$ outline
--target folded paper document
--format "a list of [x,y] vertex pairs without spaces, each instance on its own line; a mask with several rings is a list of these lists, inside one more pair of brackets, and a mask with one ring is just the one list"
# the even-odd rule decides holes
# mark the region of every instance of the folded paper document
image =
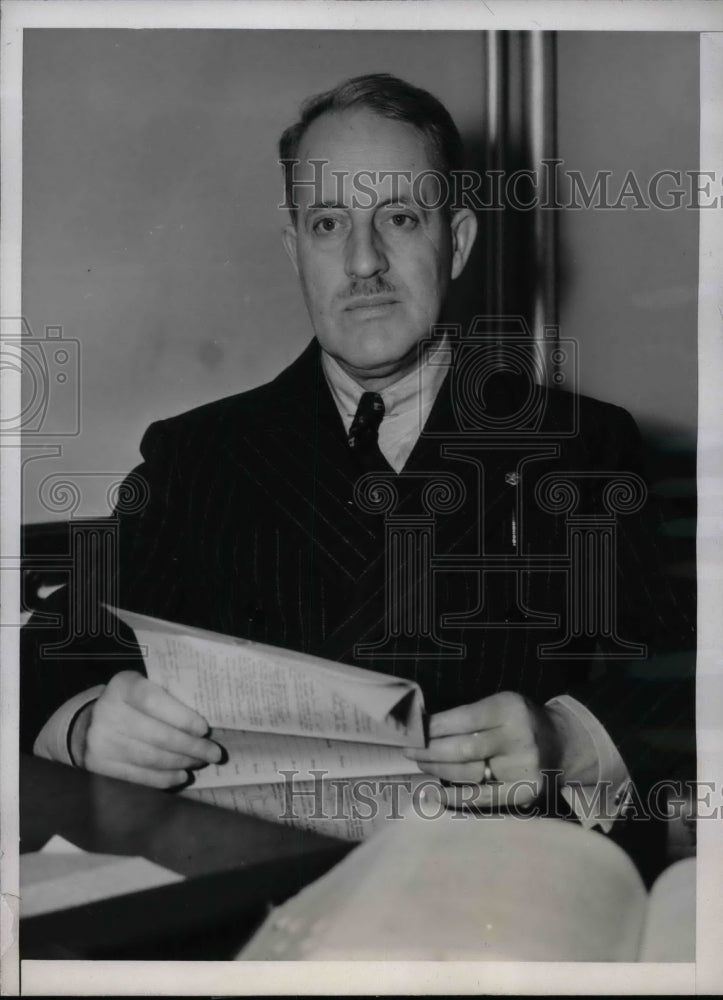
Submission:
[[[425,720],[422,690],[413,682],[282,648],[167,622],[122,610],[113,610],[135,632],[150,679],[204,716],[212,728],[211,737],[226,750],[227,760],[196,771],[189,795],[234,809],[319,829],[354,839],[360,837],[361,823],[338,814],[331,825],[313,810],[288,810],[283,787],[290,784],[420,775],[417,764],[404,756],[403,748],[425,744]],[[282,786],[274,791],[268,785]]]

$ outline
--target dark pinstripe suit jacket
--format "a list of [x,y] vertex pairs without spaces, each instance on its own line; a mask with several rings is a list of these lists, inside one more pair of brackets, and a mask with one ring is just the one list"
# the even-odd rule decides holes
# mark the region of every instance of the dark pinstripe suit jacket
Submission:
[[[545,391],[542,421],[534,433],[501,440],[483,432],[461,436],[453,379],[448,377],[401,477],[388,474],[399,496],[392,514],[412,538],[390,570],[384,513],[361,510],[354,492],[360,473],[347,446],[343,425],[325,381],[315,340],[297,361],[267,385],[152,425],[141,444],[144,462],[135,472],[148,488],[149,501],[140,512],[119,515],[120,553],[115,599],[121,607],[226,633],[289,647],[418,680],[432,712],[509,688],[539,702],[568,691],[589,706],[616,740],[630,766],[641,757],[640,733],[685,714],[683,696],[690,682],[679,677],[651,685],[650,661],[590,660],[597,640],[578,637],[576,659],[540,655],[539,646],[562,640],[570,626],[568,607],[570,572],[554,562],[568,547],[565,514],[543,509],[534,494],[544,475],[570,473],[581,494],[577,513],[601,513],[602,479],[584,474],[638,469],[638,434],[630,415],[617,407],[554,390]],[[691,646],[691,629],[661,571],[654,510],[649,507],[618,519],[614,608],[619,637],[647,645],[651,655]],[[75,693],[139,661],[39,658],[38,643],[54,634],[30,626],[24,636],[22,735],[27,748],[54,708]],[[488,413],[516,412],[526,387],[505,376],[488,392]],[[540,557],[533,572],[479,571],[479,554]],[[430,512],[426,484],[446,473],[459,492],[457,508]],[[419,617],[424,579],[433,598],[434,638],[414,621],[405,627],[403,607]],[[434,574],[420,557],[420,532],[432,519]],[[73,647],[83,654],[108,647],[109,639],[79,638]],[[358,645],[385,642],[372,658],[359,655]],[[68,591],[54,595],[48,608],[63,610]],[[579,407],[577,434],[565,436]],[[522,470],[518,486],[509,485],[509,472]],[[452,614],[457,624],[441,624]]]

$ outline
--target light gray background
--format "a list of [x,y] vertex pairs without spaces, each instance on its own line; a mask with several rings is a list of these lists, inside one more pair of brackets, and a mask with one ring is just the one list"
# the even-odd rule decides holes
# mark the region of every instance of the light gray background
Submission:
[[[471,146],[470,160],[477,160],[482,132],[484,37],[472,32],[126,31],[121,30],[27,30],[24,57],[23,312],[37,337],[52,324],[80,342],[81,433],[61,441],[62,456],[29,462],[24,477],[24,517],[27,522],[55,518],[38,498],[40,481],[53,473],[122,473],[137,464],[139,439],[150,421],[267,381],[302,351],[311,334],[295,276],[281,246],[281,181],[275,153],[278,134],[295,118],[299,100],[357,73],[389,70],[433,91],[446,103]],[[569,211],[561,219],[562,263],[561,335],[580,341],[582,391],[625,405],[649,434],[690,439],[695,430],[698,225],[695,211]],[[673,33],[596,33],[559,34],[558,151],[568,167],[580,170],[590,182],[597,169],[611,169],[619,183],[631,168],[645,181],[659,169],[688,170],[698,167],[698,37]],[[82,514],[106,514],[106,479],[93,475],[82,478]],[[465,277],[465,302],[473,298],[482,273],[479,247]]]

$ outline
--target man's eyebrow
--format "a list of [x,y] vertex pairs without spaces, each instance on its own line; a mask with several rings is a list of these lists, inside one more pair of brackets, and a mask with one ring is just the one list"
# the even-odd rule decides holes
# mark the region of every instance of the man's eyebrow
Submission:
[[421,213],[426,217],[428,216],[428,210],[424,204],[421,204],[411,197],[406,195],[401,195],[396,198],[389,197],[380,201],[376,207],[381,208],[398,205],[413,208]]
[[321,201],[315,201],[304,207],[304,212],[307,213],[316,210],[329,209],[346,210],[347,206],[340,202],[328,200]]
[[391,197],[385,198],[379,201],[379,207],[384,207],[388,205],[402,204],[403,205],[411,205],[415,204],[414,199],[405,195],[401,195],[395,198]]
[[[428,209],[411,197],[406,195],[401,195],[396,198],[388,197],[381,200],[371,207],[378,209],[396,205],[413,208],[422,213],[426,218],[428,215]],[[322,200],[313,202],[303,207],[304,216],[312,212],[322,210],[337,210],[348,211],[350,207],[346,204],[335,200]]]

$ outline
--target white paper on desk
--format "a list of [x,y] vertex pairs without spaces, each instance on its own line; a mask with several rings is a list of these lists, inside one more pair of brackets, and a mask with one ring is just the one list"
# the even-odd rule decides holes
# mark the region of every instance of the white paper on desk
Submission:
[[416,746],[424,746],[422,694],[418,686],[412,682],[285,649],[184,626],[117,609],[112,609],[135,633],[138,644],[145,648],[144,657],[149,678],[203,715],[212,727],[338,738],[361,742]]
[[628,854],[604,837],[562,820],[498,815],[494,817],[467,816],[446,812],[432,819],[411,808],[401,820],[384,826],[331,870],[274,911],[238,956],[243,960],[382,961],[635,962],[638,958],[638,941],[647,903],[645,887]]
[[182,881],[184,877],[143,858],[87,853],[59,837],[53,837],[40,852],[20,854],[21,917],[32,917]]
[[322,771],[325,778],[345,778],[407,774],[419,771],[416,763],[405,757],[400,747],[309,737],[229,730],[213,730],[211,737],[228,752],[228,761],[219,765],[210,765],[194,772],[194,788],[220,787],[228,785],[285,782],[289,776],[280,772],[298,771],[289,778],[294,781],[315,780],[312,771]]
[[81,848],[57,834],[52,836],[50,840],[46,843],[39,853],[48,854],[87,854]]

